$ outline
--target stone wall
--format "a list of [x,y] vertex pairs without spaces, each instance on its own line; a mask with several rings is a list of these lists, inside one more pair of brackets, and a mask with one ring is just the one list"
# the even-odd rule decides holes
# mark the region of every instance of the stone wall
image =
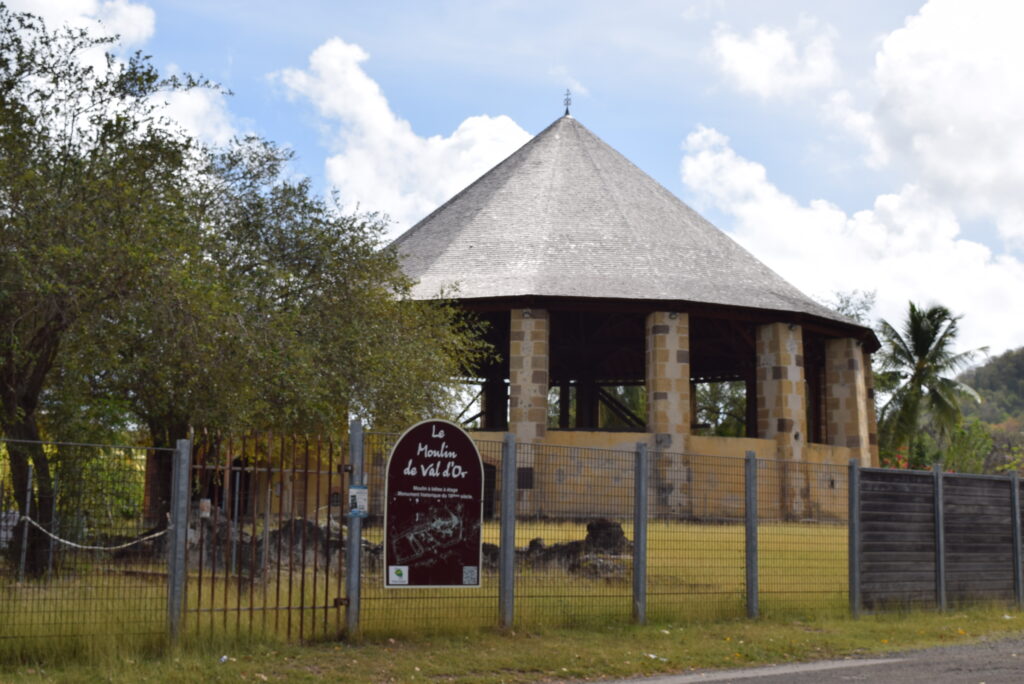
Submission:
[[862,466],[871,466],[870,437],[868,413],[869,402],[864,360],[860,343],[850,338],[829,340],[826,344],[826,429],[829,444],[847,447],[854,450]]
[[682,450],[685,446],[681,441],[690,433],[691,415],[691,397],[688,313],[655,312],[648,315],[646,323],[647,334],[646,355],[648,406],[648,431],[656,435],[665,435],[659,441],[659,448],[671,448]]

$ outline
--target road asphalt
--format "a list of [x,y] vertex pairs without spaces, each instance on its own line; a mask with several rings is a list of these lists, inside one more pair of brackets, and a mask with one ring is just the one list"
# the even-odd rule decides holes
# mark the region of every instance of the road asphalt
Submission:
[[681,674],[613,681],[605,684],[694,684],[704,682],[748,684],[834,684],[856,682],[912,684],[1024,684],[1024,636],[1010,639],[985,641],[974,644],[932,648],[927,650],[903,652],[868,658],[854,658],[798,664],[791,664],[732,670],[709,670],[693,671]]

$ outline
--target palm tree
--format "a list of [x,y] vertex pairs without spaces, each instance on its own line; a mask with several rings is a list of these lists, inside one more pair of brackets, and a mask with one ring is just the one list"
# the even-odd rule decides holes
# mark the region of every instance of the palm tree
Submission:
[[904,448],[911,453],[926,422],[932,425],[941,441],[945,441],[961,420],[960,398],[965,395],[979,402],[978,394],[967,385],[955,379],[956,374],[970,365],[976,356],[988,348],[959,352],[954,351],[960,316],[955,316],[945,307],[938,305],[921,309],[910,301],[908,315],[900,331],[884,320],[879,324],[883,345],[880,363],[879,389],[890,394],[888,400],[881,408],[879,420],[882,453],[892,454]]

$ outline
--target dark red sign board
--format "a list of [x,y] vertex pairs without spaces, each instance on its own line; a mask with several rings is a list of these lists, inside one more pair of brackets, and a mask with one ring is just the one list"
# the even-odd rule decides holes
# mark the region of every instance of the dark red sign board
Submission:
[[385,587],[480,587],[481,525],[483,498],[483,465],[477,448],[467,433],[455,424],[440,420],[430,420],[415,425],[403,434],[393,448],[387,464],[385,501]]

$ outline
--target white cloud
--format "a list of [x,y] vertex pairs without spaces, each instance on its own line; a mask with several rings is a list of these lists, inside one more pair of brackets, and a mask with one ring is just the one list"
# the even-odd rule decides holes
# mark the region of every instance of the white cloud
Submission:
[[[40,16],[51,30],[64,26],[86,29],[94,35],[118,35],[117,46],[124,48],[138,47],[150,39],[155,31],[155,12],[149,6],[124,0],[6,0],[12,10],[28,12]],[[162,113],[175,121],[189,134],[204,142],[219,145],[227,143],[236,132],[224,95],[211,90],[195,89],[190,91],[164,93],[157,97],[168,104]],[[80,56],[83,62],[99,69],[105,66],[104,48],[98,48]]]
[[149,6],[124,0],[109,0],[102,2],[95,0],[5,0],[9,8],[15,11],[30,12],[43,18],[49,28],[55,29],[65,24],[77,28],[84,28],[97,33],[120,36],[119,44],[126,47],[138,46],[144,43],[153,35],[155,27],[155,13]]
[[218,91],[209,89],[197,88],[193,90],[164,93],[159,96],[167,103],[163,113],[175,121],[190,135],[205,143],[219,146],[227,144],[237,133],[232,116],[227,107],[226,96]]
[[395,221],[392,236],[409,227],[527,141],[530,136],[507,116],[474,116],[466,119],[447,137],[437,135],[425,138],[416,134],[409,123],[394,114],[379,86],[360,66],[370,57],[360,46],[333,37],[312,52],[307,70],[285,69],[272,76],[285,86],[290,96],[304,96],[315,106],[320,115],[332,123],[331,142],[339,151],[326,160],[326,171],[329,182],[337,188],[346,207],[385,212]]
[[909,300],[924,304],[938,302],[963,315],[961,343],[965,349],[989,345],[993,353],[1018,346],[1024,337],[1024,317],[1006,315],[1021,308],[1017,300],[1024,287],[1024,263],[1009,255],[994,255],[987,246],[962,238],[956,213],[922,186],[906,185],[896,193],[877,196],[871,208],[849,214],[830,202],[817,199],[804,206],[771,183],[763,166],[737,155],[726,137],[712,129],[701,127],[687,137],[681,168],[683,183],[702,201],[734,217],[734,237],[755,255],[803,291],[823,298],[835,291],[877,290],[876,314],[890,321],[902,320]]
[[868,166],[875,169],[883,167],[889,163],[890,159],[889,146],[878,129],[874,116],[869,112],[857,110],[850,92],[846,90],[841,90],[832,94],[824,106],[825,115],[837,123],[850,134],[864,144],[870,152],[863,159]]
[[958,210],[971,217],[992,220],[1008,243],[1024,249],[1024,88],[1019,66],[1024,63],[1024,45],[1018,28],[1024,23],[1024,3],[979,0],[967,3],[954,0],[931,0],[905,22],[904,26],[884,37],[877,52],[871,86],[877,99],[868,111],[856,111],[848,94],[834,96],[830,113],[849,130],[867,143],[871,151],[869,158],[877,164],[898,158],[913,178],[933,195],[951,199]]
[[807,38],[800,50],[786,29],[763,26],[756,27],[748,39],[720,26],[714,33],[712,51],[719,67],[741,91],[751,92],[765,98],[791,95],[800,91],[829,85],[834,79],[838,70],[833,55],[831,29],[809,36],[816,25],[805,19],[797,33]]

